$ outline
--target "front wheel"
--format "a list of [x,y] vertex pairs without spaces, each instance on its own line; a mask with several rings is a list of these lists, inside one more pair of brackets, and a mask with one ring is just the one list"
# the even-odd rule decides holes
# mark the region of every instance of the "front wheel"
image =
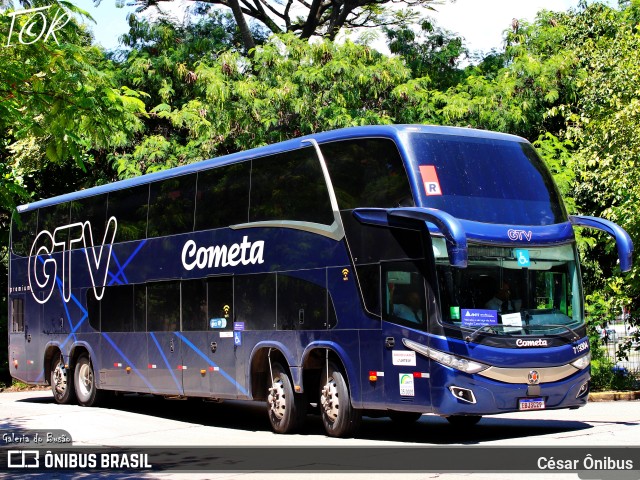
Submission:
[[100,396],[96,384],[96,380],[93,367],[89,358],[85,353],[79,357],[75,367],[75,372],[74,379],[76,395],[79,405],[90,407],[98,403]]
[[284,367],[278,363],[273,363],[272,370],[271,386],[268,391],[267,403],[270,423],[274,432],[283,434],[292,432],[299,428],[305,419],[306,413],[305,407],[306,403],[303,395],[294,393],[291,380],[288,375]]
[[73,402],[74,398],[73,376],[65,364],[61,353],[53,358],[51,365],[50,382],[54,399],[55,402],[59,404],[68,404]]
[[348,386],[343,373],[335,364],[329,362],[328,369],[330,371],[324,373],[324,382],[321,387],[320,407],[323,424],[327,435],[335,437],[345,437],[352,436],[360,425],[361,417],[361,411],[352,407]]

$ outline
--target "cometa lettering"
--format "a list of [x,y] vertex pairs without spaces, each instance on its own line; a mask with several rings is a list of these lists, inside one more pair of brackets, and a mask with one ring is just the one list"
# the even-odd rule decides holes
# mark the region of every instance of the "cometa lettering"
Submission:
[[186,242],[182,250],[181,260],[184,268],[189,271],[195,268],[201,269],[254,264],[260,264],[264,263],[264,241],[260,240],[255,242],[249,242],[248,236],[244,236],[241,243],[235,243],[230,246],[223,245],[219,246],[199,247],[193,239]]
[[548,341],[543,339],[529,340],[517,339],[516,344],[519,347],[547,347],[548,345]]

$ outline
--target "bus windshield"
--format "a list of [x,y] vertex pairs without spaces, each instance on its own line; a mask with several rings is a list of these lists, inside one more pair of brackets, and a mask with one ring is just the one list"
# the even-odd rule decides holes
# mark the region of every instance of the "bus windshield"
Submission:
[[538,335],[567,333],[584,323],[581,302],[581,291],[576,249],[571,245],[567,245],[521,249],[497,246],[469,245],[469,264],[465,270],[449,266],[444,238],[434,237],[433,242],[441,305],[442,321],[450,326],[474,330],[485,327],[493,333],[511,335]]
[[423,206],[439,209],[461,219],[487,223],[525,225],[550,225],[567,221],[567,215],[550,173],[531,145],[525,142],[497,139],[415,133],[409,145],[416,163],[416,174],[422,181],[423,188],[418,195]]

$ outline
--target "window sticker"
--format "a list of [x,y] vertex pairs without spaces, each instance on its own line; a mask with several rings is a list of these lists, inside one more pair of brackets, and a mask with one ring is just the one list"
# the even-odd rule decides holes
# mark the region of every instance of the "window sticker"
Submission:
[[435,168],[435,166],[431,165],[425,166],[420,166],[420,171],[425,190],[426,196],[438,196],[442,195],[439,180]]
[[498,325],[498,314],[497,310],[473,309],[462,309],[462,325],[469,327],[479,327],[487,325]]

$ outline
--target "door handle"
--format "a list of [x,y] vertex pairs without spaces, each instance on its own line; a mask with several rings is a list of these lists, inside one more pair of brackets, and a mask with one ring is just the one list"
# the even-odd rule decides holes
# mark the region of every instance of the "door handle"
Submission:
[[387,349],[391,349],[392,348],[395,346],[395,338],[393,337],[387,337],[385,340],[385,346]]

